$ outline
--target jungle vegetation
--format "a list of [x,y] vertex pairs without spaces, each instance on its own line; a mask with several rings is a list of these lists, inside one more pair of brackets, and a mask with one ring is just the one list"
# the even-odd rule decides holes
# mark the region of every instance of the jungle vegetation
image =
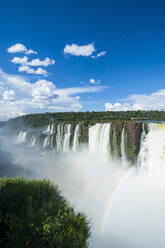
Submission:
[[90,232],[89,223],[83,214],[75,212],[64,197],[62,197],[58,187],[53,185],[50,181],[44,179],[40,180],[32,180],[20,178],[0,178],[0,247],[5,248],[15,248],[13,247],[22,248],[72,248],[86,248]]
[[119,121],[142,121],[140,120],[147,121],[165,121],[165,112],[163,111],[105,111],[100,112],[66,112],[52,113],[30,114],[19,117],[14,118],[9,120],[6,125],[13,127],[14,128],[19,128],[23,126],[24,125],[26,126],[35,128],[36,127],[42,127],[47,125],[51,122],[60,123],[72,123],[83,122],[87,124],[90,123],[102,122]]

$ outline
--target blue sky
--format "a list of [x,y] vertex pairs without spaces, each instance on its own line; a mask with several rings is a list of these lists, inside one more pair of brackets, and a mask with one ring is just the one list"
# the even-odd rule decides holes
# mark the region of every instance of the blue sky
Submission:
[[6,0],[1,3],[0,14],[0,30],[1,34],[0,43],[0,120],[28,113],[66,111],[134,110],[141,109],[165,109],[165,28],[165,2],[160,0],[154,1],[142,0],[136,1],[104,1],[80,1],[54,0],[30,1]]

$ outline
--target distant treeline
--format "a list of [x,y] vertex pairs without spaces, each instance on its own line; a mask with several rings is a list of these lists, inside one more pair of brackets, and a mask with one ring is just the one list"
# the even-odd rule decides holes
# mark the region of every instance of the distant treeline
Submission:
[[8,121],[8,124],[13,127],[19,127],[23,125],[31,127],[41,127],[50,124],[50,122],[69,123],[84,122],[88,124],[89,123],[103,122],[116,121],[129,121],[133,120],[134,121],[138,120],[165,121],[165,112],[163,111],[110,111],[104,112],[106,111],[102,112],[69,112],[51,113],[35,114],[31,114],[19,117],[17,117]]

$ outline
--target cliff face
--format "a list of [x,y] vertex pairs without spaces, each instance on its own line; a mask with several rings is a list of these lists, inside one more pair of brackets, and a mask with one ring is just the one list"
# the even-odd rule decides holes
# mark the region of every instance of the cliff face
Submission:
[[[34,116],[35,121],[31,115],[29,120],[24,123],[24,118],[17,118],[9,122],[7,125],[10,129],[12,135],[16,135],[23,142],[32,145],[30,146],[39,145],[43,149],[50,149],[60,147],[62,147],[65,142],[68,148],[72,149],[75,137],[76,127],[79,123],[79,131],[76,135],[78,144],[89,144],[89,128],[98,124],[97,121],[90,122],[89,120],[80,121],[72,121],[60,122],[60,120],[56,121],[56,119],[46,120],[44,115],[43,122],[40,116],[40,122],[35,123],[36,117]],[[110,123],[110,127],[108,136],[109,142],[109,152],[111,157],[115,159],[121,158],[122,154],[121,148],[122,140],[122,133],[124,134],[123,139],[125,152],[127,160],[135,161],[138,155],[140,148],[140,144],[141,136],[143,129],[147,132],[147,124],[145,123],[133,121],[116,121],[107,121],[106,123]],[[68,125],[71,127],[68,130]],[[105,123],[100,121],[99,123]]]
[[137,156],[139,152],[140,148],[140,142],[142,130],[142,124],[140,123],[128,123],[126,124],[125,139],[125,143],[126,153],[129,159],[130,159],[134,160]]

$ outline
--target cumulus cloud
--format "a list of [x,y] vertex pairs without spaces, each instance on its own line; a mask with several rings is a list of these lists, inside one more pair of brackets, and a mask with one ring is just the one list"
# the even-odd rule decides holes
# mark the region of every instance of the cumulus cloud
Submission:
[[19,72],[26,72],[28,74],[33,74],[47,76],[47,71],[43,69],[40,67],[36,70],[32,69],[34,68],[29,68],[31,67],[24,65],[26,66],[20,66],[18,69]]
[[47,66],[55,64],[55,60],[48,58],[48,57],[43,60],[41,60],[37,58],[30,61],[28,61],[28,57],[26,56],[22,57],[15,57],[10,61],[15,64],[19,64],[22,66],[19,66],[18,71],[21,72],[26,72],[28,74],[33,74],[47,76],[47,71],[43,69],[40,67],[36,70],[30,67],[35,67],[42,66],[47,67]]
[[28,62],[28,65],[31,66],[43,66],[47,67],[47,66],[55,64],[55,60],[53,60],[47,57],[48,58],[46,58],[43,60],[38,59],[34,59],[30,62]]
[[8,53],[18,53],[33,54],[37,54],[37,52],[31,49],[28,50],[24,45],[20,43],[17,43],[13,45],[7,49]]
[[20,76],[7,74],[0,70],[0,120],[4,120],[10,118],[20,115],[31,113],[49,112],[64,111],[78,111],[82,108],[82,104],[80,102],[80,96],[77,95],[90,92],[97,92],[103,90],[104,88],[99,86],[85,87],[81,87],[63,88],[61,89],[57,88],[53,82],[45,80],[39,80],[34,83],[28,82],[25,78]]
[[121,103],[118,102],[113,104],[109,102],[105,103],[105,107],[106,111],[117,111],[140,110],[165,110],[165,89],[161,89],[161,90],[154,92],[153,93],[149,95],[141,94],[134,94],[123,100],[122,101]]
[[95,59],[101,57],[101,56],[105,56],[107,52],[105,51],[103,51],[95,55],[90,56]]
[[64,49],[64,54],[68,54],[76,56],[85,56],[87,57],[92,55],[92,54],[95,50],[94,43],[91,43],[87,45],[79,45],[73,44],[71,45],[67,44]]
[[10,61],[15,64],[27,65],[28,63],[28,57],[26,56],[22,57],[15,57]]

